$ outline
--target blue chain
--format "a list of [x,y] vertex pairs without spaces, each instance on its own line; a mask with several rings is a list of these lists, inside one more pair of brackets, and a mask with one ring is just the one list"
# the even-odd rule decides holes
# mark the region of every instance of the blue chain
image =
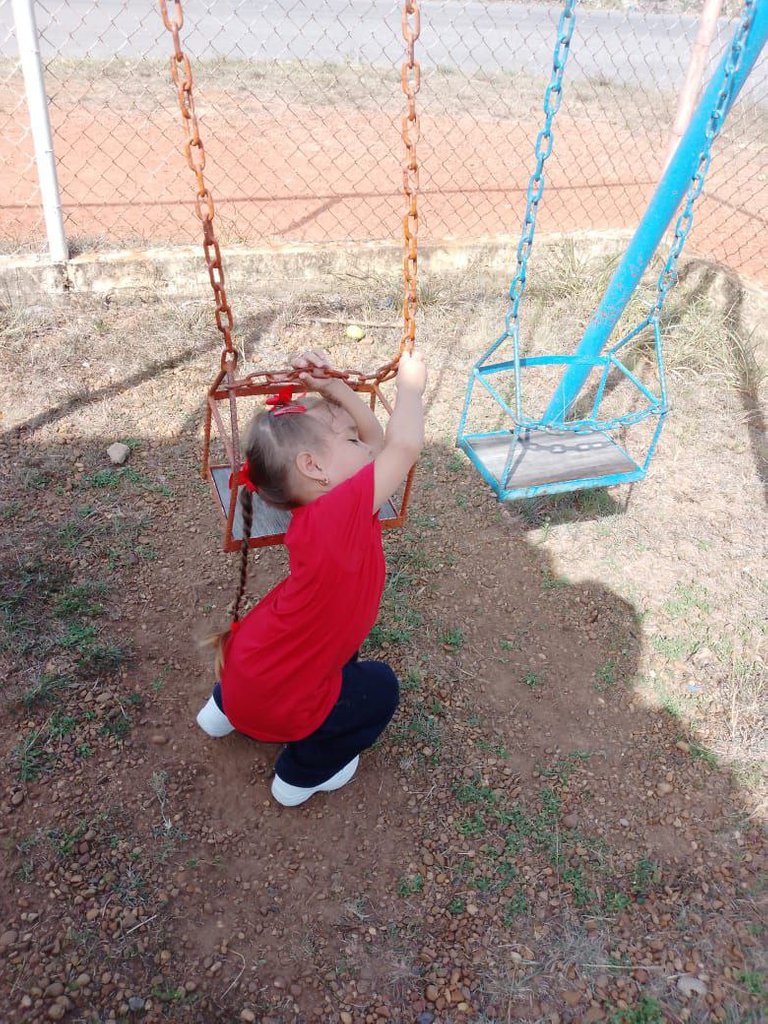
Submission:
[[536,167],[528,182],[526,210],[520,239],[517,246],[517,267],[509,289],[510,304],[505,319],[507,335],[511,335],[518,321],[519,307],[526,287],[527,267],[533,243],[538,206],[544,191],[544,163],[552,152],[554,143],[552,131],[553,120],[562,103],[562,82],[575,24],[575,8],[577,0],[567,0],[559,20],[557,41],[553,57],[553,65],[550,81],[546,89],[544,99],[545,124],[537,136],[535,145]]
[[740,22],[732,42],[726,65],[723,82],[705,131],[706,141],[690,184],[684,207],[675,224],[674,235],[665,265],[659,276],[656,301],[649,314],[651,324],[660,318],[668,291],[673,287],[678,278],[677,264],[693,223],[693,206],[703,189],[712,156],[711,151],[713,143],[720,131],[730,104],[734,86],[734,76],[741,63],[745,42],[754,16],[757,0],[745,0]]

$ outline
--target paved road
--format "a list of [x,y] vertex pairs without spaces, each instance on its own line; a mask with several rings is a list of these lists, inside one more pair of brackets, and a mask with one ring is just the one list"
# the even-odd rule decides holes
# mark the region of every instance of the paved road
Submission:
[[[387,68],[402,58],[399,3],[391,0],[269,0],[185,0],[184,46],[195,58],[296,59],[333,63],[347,60]],[[419,55],[425,67],[455,68],[468,73],[523,70],[536,76],[549,67],[559,7],[501,2],[486,3],[457,0],[422,0],[422,35]],[[679,88],[696,28],[695,19],[678,15],[582,10],[579,14],[569,73],[573,79],[604,78],[634,86]],[[167,56],[168,44],[154,0],[67,0],[36,5],[44,56],[105,58],[110,56],[159,58]],[[0,53],[11,55],[14,49],[10,0],[0,0]],[[764,56],[748,85],[750,93],[768,101],[768,62]],[[723,20],[720,26],[721,39],[730,36],[731,25]]]

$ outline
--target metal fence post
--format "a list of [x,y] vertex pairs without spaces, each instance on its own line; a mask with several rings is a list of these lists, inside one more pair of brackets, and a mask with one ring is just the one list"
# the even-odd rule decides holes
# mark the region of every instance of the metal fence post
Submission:
[[12,0],[12,4],[20,61],[23,73],[27,103],[34,146],[37,171],[49,250],[51,261],[55,264],[65,264],[68,258],[68,249],[66,240],[46,93],[34,9],[34,0]]

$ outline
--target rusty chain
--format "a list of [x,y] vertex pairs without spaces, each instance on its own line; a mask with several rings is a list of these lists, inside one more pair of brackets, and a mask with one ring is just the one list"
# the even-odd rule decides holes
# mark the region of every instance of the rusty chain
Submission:
[[[180,33],[184,20],[181,0],[173,0],[173,18],[169,13],[167,0],[158,0],[164,25],[172,35],[174,51],[171,61],[171,72],[187,137],[184,147],[185,160],[197,179],[195,211],[203,227],[205,259],[216,305],[216,325],[224,340],[220,372],[213,387],[232,390],[244,385],[271,387],[299,380],[299,372],[290,366],[268,371],[257,371],[237,381],[234,377],[238,356],[232,342],[233,316],[227,296],[220,248],[214,230],[215,205],[203,175],[207,159],[194,106],[192,69],[189,58],[181,48]],[[401,84],[408,103],[402,117],[402,136],[406,151],[403,166],[403,188],[406,204],[403,220],[404,247],[403,264],[404,295],[403,306],[403,329],[398,352],[393,358],[372,372],[351,369],[327,371],[327,375],[342,379],[351,384],[381,383],[395,376],[402,351],[412,351],[415,343],[417,294],[419,168],[416,147],[420,133],[420,122],[416,109],[416,96],[420,88],[420,64],[415,58],[415,44],[420,34],[420,12],[418,0],[403,0],[402,31],[406,46],[406,55],[401,70]]]
[[420,12],[418,0],[404,0],[402,14],[402,31],[406,44],[406,57],[401,70],[401,85],[407,100],[407,106],[402,118],[402,136],[405,147],[405,157],[403,167],[403,188],[406,201],[406,208],[403,218],[404,246],[403,267],[404,282],[403,329],[400,352],[406,349],[411,352],[415,341],[415,317],[417,300],[418,209],[417,200],[419,189],[419,169],[416,148],[420,133],[420,121],[416,111],[416,96],[420,88],[420,65],[415,58],[415,44],[420,34]]
[[173,0],[174,12],[170,17],[166,0],[159,0],[164,27],[172,34],[174,53],[171,60],[171,76],[177,91],[178,101],[187,137],[184,152],[187,163],[195,175],[197,186],[195,210],[203,228],[203,247],[209,278],[214,294],[216,310],[215,315],[216,325],[225,340],[221,358],[221,371],[231,382],[239,359],[232,342],[233,316],[227,296],[220,248],[214,232],[215,207],[212,195],[206,184],[203,173],[206,163],[205,149],[201,138],[194,104],[192,71],[189,59],[181,48],[180,31],[185,23],[181,0]]

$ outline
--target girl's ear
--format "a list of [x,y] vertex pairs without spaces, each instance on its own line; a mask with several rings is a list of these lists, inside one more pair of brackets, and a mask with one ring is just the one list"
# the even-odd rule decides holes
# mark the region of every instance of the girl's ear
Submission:
[[326,473],[318,463],[314,454],[308,451],[301,451],[296,455],[295,464],[297,469],[301,475],[310,479],[319,481],[325,479]]

